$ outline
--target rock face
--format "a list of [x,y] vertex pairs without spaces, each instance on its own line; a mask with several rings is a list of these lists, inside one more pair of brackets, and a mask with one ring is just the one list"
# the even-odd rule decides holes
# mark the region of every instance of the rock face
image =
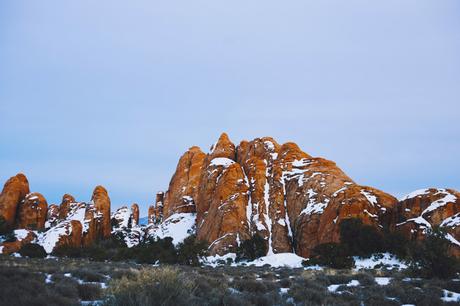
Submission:
[[56,225],[58,223],[59,219],[59,206],[55,204],[51,204],[48,208],[48,210],[45,224],[45,228],[49,228]]
[[46,199],[39,193],[29,193],[25,198],[19,205],[17,211],[17,228],[29,229],[34,230],[43,230],[45,227],[45,223],[47,215],[47,211],[48,207]]
[[180,159],[175,172],[169,185],[169,188],[164,197],[163,206],[164,219],[175,213],[189,213],[195,211],[195,204],[193,199],[197,198],[198,187],[202,173],[203,163],[206,156],[198,147],[191,147]]
[[96,222],[97,231],[100,238],[105,239],[109,237],[111,233],[110,214],[110,205],[111,205],[107,190],[102,186],[98,186],[94,189],[93,194],[92,199],[91,199],[94,204],[96,212],[93,216]]
[[446,238],[452,242],[451,252],[456,256],[460,256],[460,193],[451,189],[428,188],[415,191],[402,198],[396,207],[395,215],[396,221],[396,229],[402,233],[407,238],[413,240],[422,240],[430,228],[437,227],[445,228],[447,232]]
[[18,240],[13,243],[5,242],[0,247],[3,252],[15,252],[26,242],[35,241],[43,245],[48,253],[59,246],[89,246],[99,239],[105,239],[113,235],[122,239],[130,248],[145,239],[172,237],[174,244],[178,244],[191,234],[196,234],[197,238],[208,242],[211,254],[223,254],[235,251],[242,241],[257,235],[264,239],[269,255],[274,253],[293,252],[307,258],[317,245],[330,242],[338,242],[340,238],[340,221],[350,218],[357,218],[379,230],[401,231],[410,240],[422,240],[430,228],[437,226],[447,229],[446,237],[452,244],[451,253],[460,256],[460,193],[450,189],[423,189],[410,194],[399,201],[394,197],[375,188],[359,185],[350,178],[333,162],[323,158],[313,157],[303,151],[294,143],[278,144],[274,139],[267,137],[242,142],[236,147],[224,132],[206,155],[197,147],[190,148],[180,159],[166,193],[159,192],[156,196],[156,203],[148,209],[148,226],[139,226],[139,208],[137,204],[119,209],[111,216],[110,211],[111,203],[106,189],[100,185],[95,188],[90,203],[78,202],[69,194],[64,195],[60,207],[52,205],[47,209],[46,200],[38,193],[29,194],[29,185],[24,175],[18,174],[7,181],[0,197],[0,215],[7,221],[7,225],[47,231],[35,233],[27,229],[17,230]]
[[22,202],[26,195],[30,193],[28,180],[24,174],[20,173],[15,176],[11,177],[5,184],[1,194],[0,195],[0,215],[4,220],[6,226],[11,227],[15,224],[16,218],[17,208],[20,202]]
[[13,231],[13,233],[16,239],[15,241],[9,242],[4,242],[0,247],[1,251],[0,253],[7,254],[9,254],[17,252],[26,244],[31,243],[36,237],[36,236],[33,231],[22,229],[18,229]]
[[[249,142],[243,140],[238,147],[231,142],[226,134],[222,134],[217,142],[212,146],[209,154],[204,155],[196,146],[182,156],[167,192],[168,204],[164,206],[170,214],[183,207],[185,196],[189,206],[195,206],[190,212],[196,211],[197,237],[209,241],[211,254],[222,254],[235,250],[241,241],[257,234],[265,239],[269,253],[294,252],[302,256],[309,256],[314,247],[322,243],[339,241],[339,222],[345,218],[357,217],[377,228],[391,227],[392,209],[398,201],[392,196],[374,188],[358,185],[341,171],[334,163],[325,159],[312,157],[304,152],[294,143],[279,144],[269,137],[255,139]],[[194,169],[201,171],[199,181],[188,179],[187,174],[191,165],[195,165]],[[199,156],[194,164],[191,151]],[[199,177],[194,173],[193,178]]]
[[76,202],[75,198],[72,195],[66,194],[65,193],[62,199],[59,211],[59,219],[62,220],[66,219],[67,216],[70,210],[70,204]]
[[132,203],[131,209],[132,225],[135,226],[139,224],[139,208],[138,204],[134,203],[133,205]]

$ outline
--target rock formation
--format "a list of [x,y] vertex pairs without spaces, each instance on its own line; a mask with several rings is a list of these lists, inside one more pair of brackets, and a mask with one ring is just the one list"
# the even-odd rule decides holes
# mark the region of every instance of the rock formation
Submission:
[[258,138],[251,141],[242,141],[239,146],[235,146],[224,132],[212,147],[210,153],[205,156],[194,146],[193,151],[200,156],[198,164],[194,169],[201,169],[199,183],[186,179],[187,165],[193,165],[190,150],[182,156],[167,192],[168,201],[177,195],[174,201],[168,202],[168,213],[174,212],[181,206],[180,199],[187,197],[190,204],[194,203],[197,214],[197,237],[209,241],[211,253],[221,254],[231,251],[242,241],[256,234],[262,236],[266,241],[269,254],[294,251],[301,256],[309,256],[313,248],[319,244],[339,241],[339,222],[346,218],[356,217],[379,228],[390,226],[386,220],[390,220],[391,208],[398,202],[394,197],[376,189],[356,184],[332,162],[325,159],[312,157],[302,151],[295,143],[278,144],[271,138]]
[[[195,209],[195,204],[192,200],[197,198],[198,187],[202,171],[204,160],[206,156],[198,147],[191,147],[180,159],[174,174],[169,185],[169,189],[164,196],[164,200],[160,201],[163,203],[163,213],[165,219],[174,213],[189,212],[193,212]],[[159,202],[157,198],[157,207]]]
[[402,198],[396,207],[395,214],[396,229],[402,233],[407,239],[414,240],[422,240],[427,233],[427,231],[435,227],[445,228],[447,231],[447,239],[452,242],[451,252],[460,257],[460,193],[451,189],[428,188],[415,191]]
[[59,211],[59,218],[60,220],[64,220],[67,216],[70,210],[70,204],[76,202],[75,198],[72,195],[66,194],[65,193],[62,199]]
[[17,223],[16,227],[21,229],[42,230],[45,228],[45,223],[47,215],[48,205],[46,199],[39,193],[29,193],[25,198],[18,206],[16,220],[17,218]]
[[5,184],[1,194],[0,195],[0,216],[3,220],[5,222],[5,226],[11,228],[15,224],[16,220],[16,214],[18,205],[22,202],[26,195],[30,193],[28,180],[24,174],[20,173],[15,176],[11,177]]
[[139,223],[139,208],[138,204],[134,203],[133,205],[132,203],[131,210],[132,226],[137,226]]
[[206,155],[197,147],[192,147],[181,156],[166,193],[159,192],[156,196],[156,203],[148,208],[148,226],[139,226],[139,208],[137,204],[119,209],[110,216],[110,199],[105,188],[99,185],[95,188],[90,203],[78,202],[69,194],[64,195],[60,207],[52,205],[47,209],[46,200],[38,193],[29,194],[29,186],[26,177],[20,173],[8,180],[0,196],[0,215],[6,220],[6,226],[24,228],[48,230],[35,234],[29,230],[23,229],[15,234],[19,239],[13,243],[5,242],[0,247],[3,253],[16,252],[24,243],[35,241],[43,245],[48,253],[60,245],[75,246],[89,246],[99,239],[107,239],[111,234],[122,238],[128,247],[136,246],[142,239],[172,237],[175,244],[182,242],[187,236],[193,234],[209,243],[211,254],[223,254],[234,251],[243,241],[257,234],[264,239],[269,254],[287,252],[293,252],[307,258],[317,245],[330,242],[338,242],[340,238],[339,227],[341,221],[348,218],[357,218],[379,230],[401,231],[410,240],[423,240],[429,229],[439,226],[447,230],[446,238],[452,242],[451,252],[460,257],[460,193],[451,189],[423,189],[410,194],[399,201],[391,195],[374,188],[357,184],[333,162],[323,158],[313,157],[303,151],[294,143],[278,144],[274,139],[267,137],[242,142],[236,147],[224,132]]
[[48,208],[47,216],[46,219],[45,228],[49,228],[56,225],[59,221],[59,212],[60,214],[59,206],[55,204],[51,204]]
[[96,221],[96,225],[98,229],[97,231],[100,238],[105,239],[109,237],[111,232],[110,215],[111,211],[110,210],[110,205],[111,205],[107,190],[102,186],[98,186],[93,190],[93,195],[91,200],[94,204],[96,212],[93,217]]

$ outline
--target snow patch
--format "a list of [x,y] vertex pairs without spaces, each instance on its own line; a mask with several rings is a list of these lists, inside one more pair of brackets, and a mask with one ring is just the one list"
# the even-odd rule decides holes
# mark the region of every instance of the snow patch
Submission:
[[368,269],[374,269],[377,265],[381,266],[385,266],[388,270],[394,269],[399,270],[403,269],[407,269],[408,266],[403,262],[398,259],[393,255],[389,253],[384,253],[380,254],[375,254],[368,258],[364,258],[354,257],[355,263],[355,270]]
[[158,238],[162,239],[166,237],[170,237],[173,239],[173,243],[176,245],[184,241],[184,239],[191,235],[193,231],[195,225],[196,217],[196,213],[176,213],[169,217],[157,227],[152,230],[151,235]]
[[219,157],[211,160],[210,165],[215,166],[221,166],[226,167],[230,166],[230,165],[235,163],[234,161],[228,158],[223,157]]

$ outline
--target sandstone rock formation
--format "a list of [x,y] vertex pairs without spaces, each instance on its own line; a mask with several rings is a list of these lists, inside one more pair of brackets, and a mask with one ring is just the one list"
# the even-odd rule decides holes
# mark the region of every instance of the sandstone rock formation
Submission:
[[64,194],[62,199],[59,211],[59,218],[60,220],[64,220],[67,216],[70,210],[70,204],[76,202],[75,198],[72,195],[68,194]]
[[17,223],[16,227],[21,229],[42,230],[45,228],[45,223],[47,215],[48,205],[46,199],[39,193],[29,193],[25,198],[18,206],[16,220],[17,218]]
[[11,177],[5,184],[1,194],[0,195],[0,217],[3,218],[6,227],[11,227],[16,223],[16,218],[17,208],[19,204],[25,197],[29,193],[30,193],[28,180],[24,174],[20,173],[15,176]]
[[137,226],[139,223],[139,208],[138,204],[134,203],[133,205],[132,203],[131,210],[132,226]]
[[7,242],[3,242],[0,247],[1,252],[0,253],[6,254],[10,254],[18,252],[22,247],[24,245],[33,242],[36,237],[35,233],[33,231],[24,229],[18,229],[13,231],[13,234],[15,238],[15,241]]
[[97,231],[101,239],[105,239],[109,237],[111,233],[110,215],[111,213],[110,209],[110,205],[111,205],[107,190],[102,186],[98,186],[93,190],[93,195],[91,200],[94,204],[96,212],[93,217],[96,221],[96,226],[98,229]]
[[45,228],[47,229],[51,227],[56,225],[59,221],[59,213],[60,213],[59,209],[60,207],[59,206],[55,204],[51,204],[48,208],[48,210],[45,224]]
[[[302,256],[309,256],[313,248],[319,244],[339,241],[339,222],[345,218],[358,217],[366,223],[381,228],[390,226],[392,207],[398,202],[394,197],[376,189],[356,184],[332,162],[325,159],[312,157],[304,152],[294,143],[278,144],[271,137],[259,138],[249,141],[243,141],[236,148],[224,132],[212,147],[210,153],[204,156],[198,148],[194,147],[193,152],[200,155],[196,163],[192,162],[190,150],[182,156],[167,192],[167,208],[168,214],[176,212],[178,207],[182,207],[181,199],[186,197],[190,207],[194,204],[197,215],[197,238],[209,241],[212,254],[222,254],[233,250],[242,241],[256,234],[261,236],[267,241],[268,253],[295,252]],[[188,165],[195,165],[195,169],[201,172],[199,182],[187,179]]]
[[447,229],[447,239],[452,242],[451,252],[460,257],[460,193],[451,189],[428,188],[415,191],[402,198],[396,207],[395,215],[397,219],[396,222],[396,229],[402,233],[407,238],[413,240],[422,240],[428,231],[434,227],[439,227]]
[[[174,213],[189,212],[194,212],[195,208],[195,204],[192,200],[197,198],[198,187],[202,171],[204,160],[206,156],[198,147],[191,147],[180,159],[174,174],[169,185],[169,189],[164,196],[164,200],[160,201],[163,203],[163,213],[165,219]],[[157,207],[159,202],[157,198]]]

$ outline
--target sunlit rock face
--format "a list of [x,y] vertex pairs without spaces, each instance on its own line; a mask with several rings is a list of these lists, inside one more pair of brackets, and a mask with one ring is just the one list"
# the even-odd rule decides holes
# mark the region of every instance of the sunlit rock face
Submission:
[[0,216],[3,220],[5,222],[5,226],[10,228],[14,226],[16,222],[17,209],[19,205],[30,192],[29,183],[25,175],[20,173],[7,180],[0,195]]
[[41,230],[45,229],[45,222],[47,216],[48,206],[46,199],[39,193],[34,192],[27,195],[24,199],[18,206],[17,210],[16,223],[17,223],[16,227],[19,228],[35,230]]
[[312,157],[303,151],[294,143],[279,144],[271,137],[257,138],[251,141],[242,141],[237,147],[232,143],[225,132],[212,147],[209,153],[205,155],[196,147],[192,150],[199,153],[199,166],[193,168],[200,171],[199,175],[194,173],[193,178],[200,177],[198,184],[185,178],[192,161],[190,150],[181,157],[166,197],[171,200],[176,195],[176,200],[165,205],[165,209],[172,212],[179,207],[184,207],[184,196],[189,206],[196,206],[189,212],[196,211],[196,230],[198,238],[209,241],[211,254],[222,254],[232,251],[244,240],[256,234],[262,236],[266,241],[268,253],[295,252],[302,256],[309,256],[313,248],[319,244],[339,241],[339,222],[345,218],[357,217],[379,229],[390,226],[392,209],[398,201],[394,197],[374,188],[358,185],[338,168],[335,163],[325,159]]

